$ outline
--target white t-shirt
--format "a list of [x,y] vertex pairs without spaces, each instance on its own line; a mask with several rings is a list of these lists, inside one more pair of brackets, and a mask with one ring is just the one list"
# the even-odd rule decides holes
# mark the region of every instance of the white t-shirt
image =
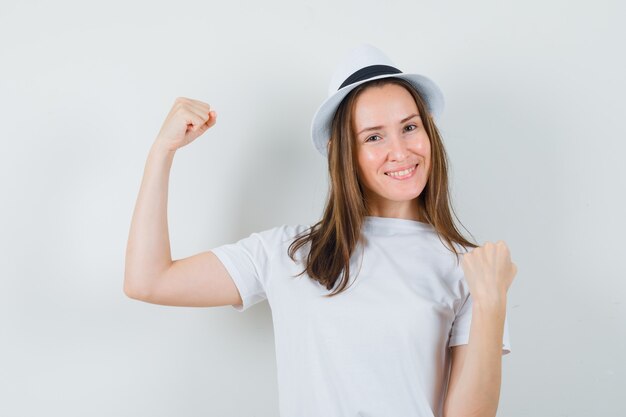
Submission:
[[[349,288],[337,296],[322,297],[330,291],[306,274],[292,277],[303,270],[303,264],[294,262],[286,255],[289,245],[297,234],[308,228],[304,225],[281,226],[250,235],[235,243],[219,246],[212,250],[225,266],[240,292],[243,303],[232,307],[241,312],[266,298],[271,308],[275,339],[280,417],[370,417],[389,416],[440,417],[449,375],[450,355],[448,347],[468,343],[472,311],[472,301],[461,265],[441,241],[431,225],[411,220],[367,216],[362,231],[367,241],[352,254]],[[503,355],[511,351],[506,319],[503,341]],[[298,250],[297,259],[303,259],[310,243]],[[467,251],[461,246],[454,244],[462,253]]]

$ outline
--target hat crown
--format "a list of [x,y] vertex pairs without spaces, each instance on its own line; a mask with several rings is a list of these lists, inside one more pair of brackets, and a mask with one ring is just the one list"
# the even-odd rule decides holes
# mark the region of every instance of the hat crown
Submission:
[[444,105],[443,93],[436,83],[426,76],[416,73],[406,73],[402,71],[380,50],[370,44],[363,43],[349,52],[339,63],[335,68],[328,87],[328,96],[315,112],[311,125],[311,136],[315,147],[323,156],[327,156],[328,144],[331,136],[332,122],[338,108],[349,93],[362,84],[374,80],[389,78],[398,78],[407,81],[417,90],[424,100],[432,117],[437,118],[442,112]]
[[396,67],[394,63],[379,49],[369,44],[362,44],[349,52],[343,60],[339,62],[331,78],[328,88],[328,97],[332,96],[339,88],[346,79],[356,72],[363,68],[374,65],[383,65]]

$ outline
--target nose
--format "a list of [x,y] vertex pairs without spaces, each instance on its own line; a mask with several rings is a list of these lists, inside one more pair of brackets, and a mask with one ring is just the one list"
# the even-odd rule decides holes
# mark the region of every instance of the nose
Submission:
[[408,155],[407,142],[399,135],[392,135],[389,139],[389,160],[396,160],[401,161],[405,159]]

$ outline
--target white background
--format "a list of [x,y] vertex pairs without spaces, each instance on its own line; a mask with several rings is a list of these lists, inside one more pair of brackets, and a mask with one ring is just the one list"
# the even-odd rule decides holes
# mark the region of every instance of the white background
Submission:
[[508,308],[512,353],[504,357],[499,417],[626,416],[623,396],[626,379],[626,277],[622,266],[625,231],[625,111],[624,6],[617,1],[413,1],[284,1],[56,2],[2,0],[0,7],[0,191],[0,416],[277,416],[278,406],[271,310],[265,301],[240,314],[230,307],[190,308],[157,306],[132,300],[123,295],[124,257],[129,227],[148,151],[176,97],[185,96],[209,103],[219,113],[217,125],[175,155],[169,187],[169,226],[173,258],[180,259],[280,224],[309,224],[320,218],[327,187],[326,161],[314,150],[309,137],[310,118],[324,98],[333,67],[349,49],[364,41],[383,49],[401,70],[429,75],[443,90],[447,105],[440,126],[451,163],[451,192],[458,217],[479,242],[506,240],[519,271],[509,293]]

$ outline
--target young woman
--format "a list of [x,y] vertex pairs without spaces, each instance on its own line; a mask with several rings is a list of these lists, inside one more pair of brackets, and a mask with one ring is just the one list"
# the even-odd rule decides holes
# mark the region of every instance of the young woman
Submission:
[[441,92],[431,80],[419,74],[402,73],[381,51],[367,44],[354,49],[338,67],[331,81],[329,95],[312,119],[313,144],[328,160],[330,188],[322,219],[314,225],[282,225],[183,259],[171,260],[166,215],[168,176],[175,151],[198,137],[216,123],[216,112],[203,102],[184,98],[177,99],[150,151],[130,231],[127,251],[124,290],[129,297],[153,303],[183,306],[232,306],[240,312],[265,299],[271,306],[275,337],[281,417],[388,416],[495,416],[499,399],[502,355],[511,352],[506,317],[506,294],[517,271],[505,242],[487,242],[481,247],[465,239],[454,226],[449,200],[446,153],[434,120],[444,106]]

